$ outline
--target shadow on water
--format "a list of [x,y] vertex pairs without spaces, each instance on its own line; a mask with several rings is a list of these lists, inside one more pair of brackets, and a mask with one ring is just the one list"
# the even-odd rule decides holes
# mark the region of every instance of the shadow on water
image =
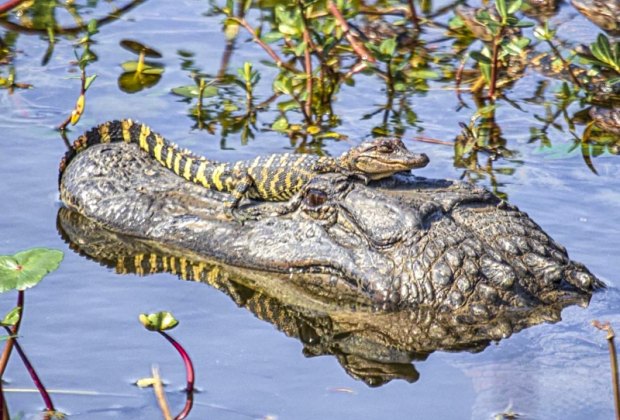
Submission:
[[189,258],[171,248],[111,232],[71,210],[62,207],[58,212],[57,225],[59,233],[74,251],[122,274],[134,273],[142,276],[165,272],[175,275],[184,280],[205,283],[225,293],[238,305],[247,309],[260,319],[269,322],[288,336],[298,339],[303,345],[303,352],[306,357],[333,355],[349,375],[375,388],[396,379],[415,382],[420,378],[414,362],[423,361],[436,350],[479,352],[491,344],[531,326],[546,322],[554,323],[561,320],[560,314],[563,308],[572,304],[587,305],[589,298],[576,296],[557,303],[501,313],[491,319],[474,321],[429,308],[382,312],[363,305],[343,305],[336,301],[321,300],[304,289],[296,286],[290,277],[305,276],[304,281],[312,283],[310,274],[275,274],[229,266],[193,256]]

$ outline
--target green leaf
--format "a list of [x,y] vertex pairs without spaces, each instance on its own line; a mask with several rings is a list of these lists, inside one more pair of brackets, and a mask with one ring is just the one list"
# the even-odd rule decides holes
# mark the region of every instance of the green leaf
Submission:
[[55,249],[41,248],[35,248],[19,252],[13,255],[8,255],[0,256],[0,293],[12,290],[24,290],[32,287],[39,283],[47,274],[57,269],[64,256],[63,252]]
[[145,328],[151,331],[163,331],[172,329],[176,327],[180,323],[176,319],[171,312],[165,311],[160,311],[160,312],[149,314],[143,314],[145,313],[139,315],[139,320]]
[[98,24],[96,19],[92,19],[88,22],[87,27],[87,32],[89,35],[93,35],[97,33],[98,33],[97,24],[98,26]]
[[529,38],[522,37],[524,38],[518,38],[503,46],[503,50],[512,55],[521,55],[524,49],[530,42]]
[[491,62],[490,58],[484,55],[477,51],[471,51],[470,53],[470,57],[476,61],[480,63],[488,64],[490,66]]
[[[161,65],[144,64],[143,71],[140,73],[150,75],[160,75],[164,72],[164,68],[161,67]],[[128,61],[121,64],[121,66],[125,72],[135,72],[138,68],[138,61]]]
[[261,37],[262,41],[268,44],[275,42],[279,40],[283,39],[284,35],[280,32],[276,31],[272,31],[262,35]]
[[415,70],[411,71],[410,75],[415,78],[425,79],[436,79],[440,78],[440,76],[437,72],[430,70]]
[[396,48],[397,43],[395,38],[385,39],[380,45],[379,48],[379,52],[383,55],[390,57],[393,55]]
[[278,24],[278,29],[282,34],[294,36],[298,35],[301,33],[299,29],[293,26],[283,23]]
[[300,42],[293,50],[295,56],[299,57],[303,55],[306,49],[306,43],[304,42]]
[[609,62],[613,61],[613,57],[608,38],[604,34],[599,34],[596,43],[592,46],[596,46],[597,51],[600,55],[594,55],[602,61]]
[[509,6],[508,7],[507,13],[510,15],[511,15],[517,12],[520,8],[522,4],[522,0],[513,0]]
[[14,308],[9,312],[7,313],[0,323],[0,325],[7,326],[12,326],[16,325],[19,320],[21,316],[21,309],[19,306]]
[[511,26],[518,28],[526,28],[535,26],[535,24],[534,22],[526,21],[519,21],[512,25]]
[[292,99],[291,100],[280,102],[277,104],[279,110],[284,113],[290,110],[297,109],[301,108],[299,104],[296,100]]
[[285,116],[281,116],[273,123],[271,128],[276,131],[285,131],[288,129],[289,125],[288,121]]
[[504,23],[508,17],[506,2],[506,0],[496,0],[495,5],[498,12]]
[[84,90],[88,90],[88,89],[94,80],[96,79],[97,75],[95,74],[90,76],[85,79],[85,85]]
[[[199,87],[195,85],[187,85],[185,86],[176,87],[171,89],[171,93],[176,95],[185,97],[190,98],[196,98],[200,96]],[[203,93],[203,98],[213,97],[217,95],[218,91],[217,87],[213,86],[205,86]]]

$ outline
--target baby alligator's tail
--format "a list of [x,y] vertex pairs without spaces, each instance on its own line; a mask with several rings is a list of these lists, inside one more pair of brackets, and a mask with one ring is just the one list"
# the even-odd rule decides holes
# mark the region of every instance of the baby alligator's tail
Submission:
[[91,129],[78,137],[61,161],[59,171],[59,183],[65,169],[73,158],[82,151],[94,145],[116,142],[136,143],[142,149],[164,166],[181,176],[190,179],[191,175],[187,173],[195,162],[207,162],[205,158],[197,156],[186,150],[182,150],[175,144],[168,141],[161,135],[152,131],[147,125],[135,122],[130,119],[116,120],[103,123]]

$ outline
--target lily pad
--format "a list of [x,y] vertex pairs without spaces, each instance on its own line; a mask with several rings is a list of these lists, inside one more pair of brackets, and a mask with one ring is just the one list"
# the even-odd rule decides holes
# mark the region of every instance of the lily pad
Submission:
[[[161,75],[165,70],[161,64],[145,62],[142,69],[141,73],[144,74]],[[139,61],[128,61],[121,64],[121,66],[125,72],[137,72],[139,65]]]
[[163,331],[175,328],[179,324],[178,320],[173,316],[171,312],[165,311],[160,311],[160,312],[149,314],[140,314],[139,319],[145,328],[151,331]]
[[[198,85],[187,85],[176,87],[171,89],[171,92],[176,95],[181,96],[188,98],[195,98],[199,97],[200,90]],[[203,98],[206,98],[216,96],[218,92],[218,88],[214,86],[206,86],[203,90]]]
[[135,93],[147,88],[151,87],[158,83],[161,78],[161,76],[157,74],[141,74],[134,72],[125,72],[119,77],[118,82],[119,88],[123,91],[127,93]]
[[12,290],[24,290],[32,287],[39,283],[47,274],[57,269],[64,256],[63,252],[58,250],[45,248],[35,248],[19,252],[13,255],[6,255],[0,256],[0,293]]

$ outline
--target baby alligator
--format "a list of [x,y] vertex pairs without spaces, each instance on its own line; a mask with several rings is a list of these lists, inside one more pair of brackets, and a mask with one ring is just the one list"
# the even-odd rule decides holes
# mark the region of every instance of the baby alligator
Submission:
[[168,141],[145,125],[128,119],[120,121],[110,121],[93,128],[79,137],[60,163],[60,176],[74,155],[95,144],[115,142],[135,143],[162,165],[187,180],[214,190],[230,193],[233,198],[226,204],[229,210],[235,210],[243,197],[268,201],[287,201],[309,181],[319,173],[339,173],[360,177],[366,181],[386,178],[396,173],[426,166],[430,159],[424,154],[414,154],[407,149],[400,139],[392,138],[380,138],[359,144],[337,158],[311,155],[298,155],[286,153],[257,157],[253,159],[228,163],[209,160],[186,150],[182,150],[176,145]]

